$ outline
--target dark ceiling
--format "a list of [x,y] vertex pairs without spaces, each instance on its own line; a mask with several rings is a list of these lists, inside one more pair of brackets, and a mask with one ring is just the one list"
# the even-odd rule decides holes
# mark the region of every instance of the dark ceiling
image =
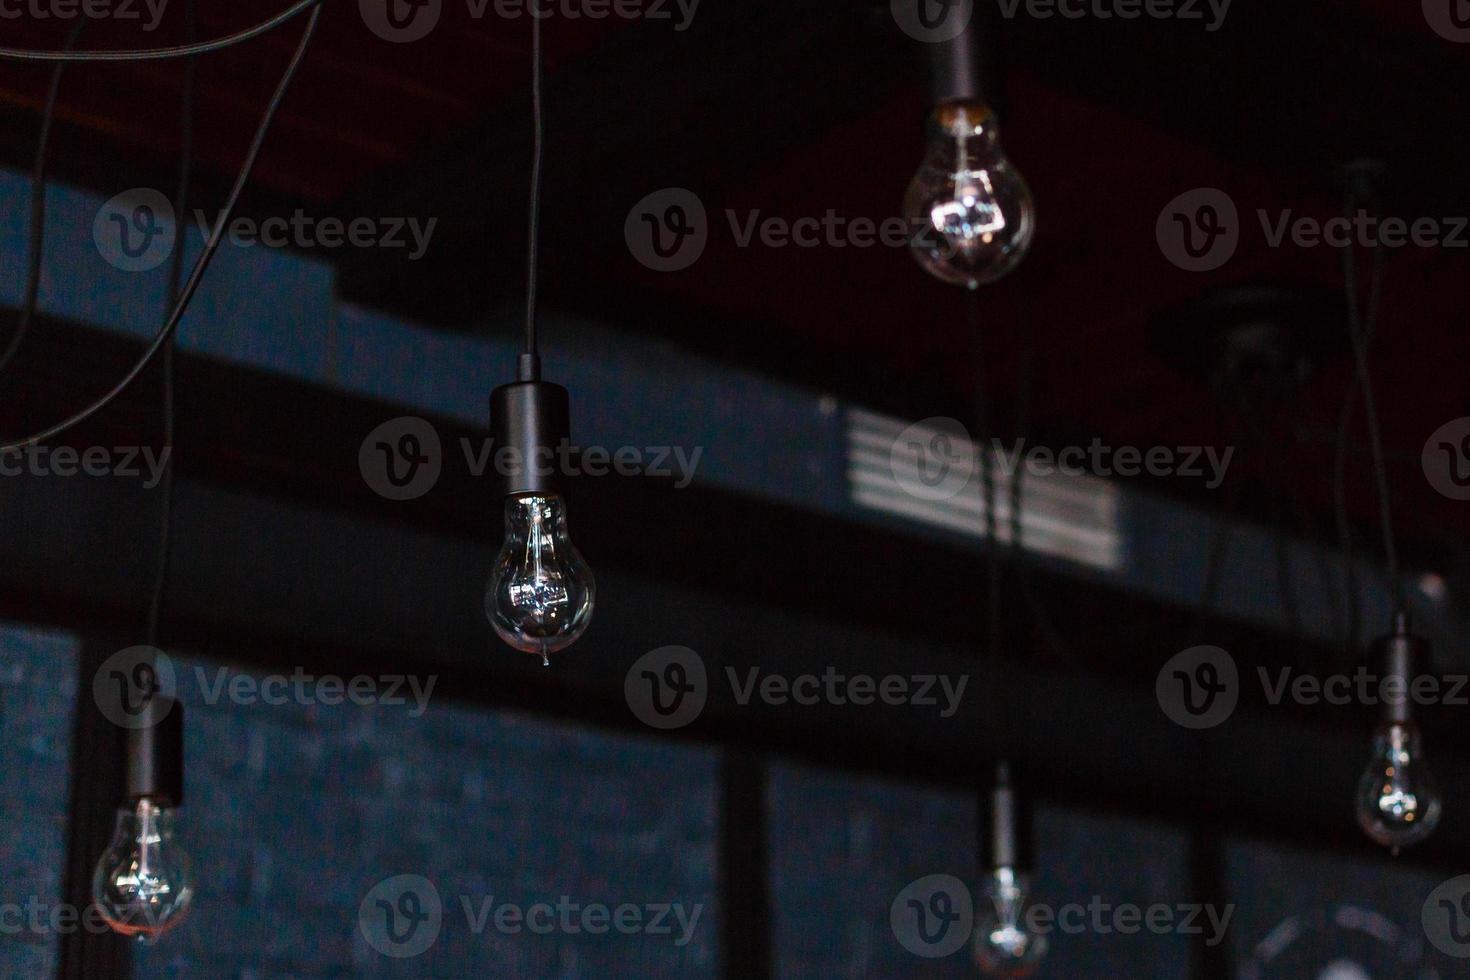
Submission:
[[[1235,1],[1218,31],[1198,21],[1035,18],[985,8],[1007,151],[1032,184],[1040,218],[1034,249],[1017,274],[980,294],[985,373],[1003,430],[1017,429],[1023,376],[1034,390],[1026,430],[1053,441],[1101,436],[1119,445],[1251,444],[1243,506],[1321,530],[1330,500],[1331,440],[1348,375],[1345,359],[1332,360],[1297,398],[1261,406],[1247,423],[1163,357],[1149,327],[1170,310],[1215,285],[1271,283],[1342,288],[1342,255],[1333,248],[1270,247],[1255,217],[1258,209],[1327,218],[1341,210],[1340,165],[1367,156],[1388,164],[1384,212],[1408,218],[1470,215],[1470,49],[1436,35],[1419,5],[1376,0]],[[548,20],[547,148],[543,219],[544,303],[791,378],[906,416],[970,415],[974,393],[974,340],[963,294],[930,280],[901,249],[738,247],[723,215],[894,217],[919,154],[924,101],[918,45],[895,28],[885,4],[704,0],[684,32],[671,21]],[[414,264],[379,252],[338,257],[346,293],[452,330],[475,329],[490,310],[521,301],[529,134],[529,19],[471,18],[464,0],[445,0],[440,25],[423,41],[391,45],[369,32],[354,1],[327,0],[323,26],[262,156],[248,208],[439,218],[430,254]],[[1430,431],[1470,410],[1464,322],[1467,249],[1405,247],[1389,254],[1374,368],[1404,530],[1421,561],[1459,561],[1441,528],[1470,528],[1464,508],[1434,494],[1419,472],[1419,450]],[[100,190],[174,183],[179,64],[69,68],[61,92],[54,173]],[[258,42],[207,58],[200,69],[198,154],[211,204],[231,175],[301,25],[292,23]],[[696,191],[711,215],[710,245],[691,269],[661,274],[638,265],[623,241],[624,218],[644,194],[672,185]],[[1192,274],[1170,264],[1154,237],[1164,204],[1195,187],[1220,187],[1236,201],[1243,222],[1240,250],[1218,271]],[[29,166],[48,68],[0,64],[0,151],[11,166]],[[183,11],[172,9],[156,33],[113,22],[87,26],[83,46],[153,46],[179,37]],[[283,0],[200,3],[199,34],[213,37],[270,15]],[[67,24],[7,20],[6,44],[58,47]],[[1373,514],[1364,460],[1354,455],[1351,501],[1363,524]]]

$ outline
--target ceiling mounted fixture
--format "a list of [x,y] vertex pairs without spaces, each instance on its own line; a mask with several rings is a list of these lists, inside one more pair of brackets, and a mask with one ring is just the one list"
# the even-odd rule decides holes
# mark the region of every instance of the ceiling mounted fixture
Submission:
[[1152,346],[1166,362],[1188,378],[1203,381],[1218,395],[1231,401],[1252,393],[1286,396],[1296,393],[1346,354],[1348,345],[1341,328],[1347,314],[1341,290],[1324,286],[1257,284],[1211,288],[1161,313],[1150,324]]

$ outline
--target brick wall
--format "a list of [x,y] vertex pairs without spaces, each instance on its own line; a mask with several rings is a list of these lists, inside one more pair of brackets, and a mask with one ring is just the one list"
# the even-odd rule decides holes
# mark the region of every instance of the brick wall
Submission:
[[[907,884],[928,875],[951,874],[975,889],[975,801],[973,796],[940,792],[782,765],[772,772],[770,799],[773,909],[778,976],[783,980],[834,980],[838,978],[955,978],[979,976],[967,944],[949,956],[921,959],[899,944],[890,921],[890,906]],[[1037,813],[1038,864],[1033,898],[1053,908],[1097,899],[1114,904],[1176,904],[1190,900],[1184,835],[1163,827],[1044,809]],[[1178,935],[1101,935],[1091,931],[1080,935],[1052,935],[1052,949],[1035,980],[1176,980],[1189,975],[1189,939]]]
[[[715,756],[655,739],[616,738],[591,730],[458,705],[436,694],[423,717],[411,717],[407,707],[206,704],[219,664],[188,660],[178,670],[180,696],[188,706],[186,832],[200,875],[199,900],[189,922],[154,948],[139,948],[140,975],[225,980],[300,978],[695,978],[716,976],[718,916],[715,906]],[[692,940],[680,947],[670,935],[500,932],[491,924],[476,935],[463,903],[477,914],[482,905],[556,903],[564,897],[576,903],[703,906]],[[429,879],[443,904],[438,942],[419,956],[396,960],[373,949],[359,929],[359,905],[379,881],[403,873]]]
[[[23,906],[33,899],[49,909],[61,902],[61,873],[64,865],[77,650],[74,638],[63,634],[38,632],[13,626],[0,626],[0,809],[4,826],[0,833],[0,903]],[[0,937],[0,980],[37,980],[55,975],[59,937],[48,927],[36,932],[12,913]]]

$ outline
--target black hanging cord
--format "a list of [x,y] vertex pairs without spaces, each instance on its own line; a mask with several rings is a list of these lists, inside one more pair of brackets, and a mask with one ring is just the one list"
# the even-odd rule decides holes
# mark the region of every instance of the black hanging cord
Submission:
[[[991,438],[992,417],[985,377],[986,366],[978,292],[971,288],[965,292],[966,324],[972,344],[975,378],[975,415],[977,431],[974,441],[980,472],[987,596],[986,605],[986,653],[997,670],[1001,659],[1000,559],[997,539],[998,523],[995,507],[996,496],[993,461],[986,440]],[[977,810],[977,854],[982,856],[988,853],[991,832],[987,779],[995,774],[987,767],[990,761],[977,753],[977,782],[980,795]],[[984,745],[987,716],[995,718],[995,711],[978,711],[976,745]],[[998,679],[990,685],[993,690],[999,691]]]
[[215,40],[155,49],[143,49],[107,51],[35,50],[0,48],[0,60],[52,62],[117,62],[163,60],[189,57],[216,52],[254,39],[289,21],[309,9],[317,8],[324,0],[299,0],[280,13],[261,23]]
[[[1340,533],[1351,564],[1350,531],[1346,513],[1345,459],[1355,391],[1361,391],[1369,441],[1389,587],[1396,613],[1407,612],[1407,604],[1399,562],[1392,518],[1392,506],[1376,400],[1368,365],[1369,347],[1376,331],[1383,273],[1383,262],[1379,245],[1376,241],[1370,250],[1372,260],[1367,301],[1360,307],[1362,299],[1355,250],[1352,244],[1343,249],[1345,288],[1347,292],[1348,328],[1354,360],[1355,375],[1347,393],[1339,428],[1336,465],[1334,473],[1334,493]],[[1360,203],[1361,187],[1355,175],[1351,175],[1344,213],[1351,221],[1353,206]]]
[[[169,565],[173,518],[175,460],[177,449],[175,434],[174,345],[171,338],[164,346],[162,354],[163,420],[163,443],[166,453],[160,483],[160,535],[146,629],[146,644],[157,647],[159,624]],[[194,107],[197,58],[191,57],[184,62],[180,116],[180,153],[177,185],[174,200],[176,219],[169,272],[169,295],[176,303],[182,283],[190,184],[192,169]],[[192,40],[196,33],[195,0],[188,0],[185,11],[186,37]]]
[[1000,587],[1000,556],[998,544],[998,518],[996,512],[996,482],[992,455],[984,440],[992,438],[991,406],[984,378],[985,364],[978,294],[974,289],[966,291],[967,325],[973,346],[976,376],[975,393],[976,419],[979,430],[975,441],[980,472],[987,576],[987,639],[988,653],[994,660],[1000,657],[1001,592]]
[[533,147],[528,208],[527,284],[525,328],[525,354],[534,359],[539,357],[537,338],[537,289],[539,246],[539,218],[544,129],[542,102],[542,73],[541,17],[533,15],[531,19]]
[[[1009,549],[1011,558],[1010,567],[1035,624],[1043,633],[1050,650],[1076,670],[1086,671],[1085,665],[1056,626],[1046,604],[1033,585],[1030,566],[1021,556],[1023,489],[1026,467],[1020,464],[1011,475],[1010,496],[1011,500]],[[1015,417],[1017,438],[1022,440],[1029,435],[1035,391],[1035,355],[1031,307],[1029,303],[1022,305],[1022,319],[1018,339],[1021,365],[1018,376]]]
[[165,322],[142,355],[112,389],[88,406],[72,416],[35,434],[0,445],[0,452],[8,452],[49,439],[90,418],[108,405],[132,384],[171,338],[222,241],[228,224],[259,155],[271,123],[303,59],[320,17],[321,8],[317,6],[312,11],[297,47],[266,109],[220,216]]
[[[61,81],[67,62],[58,62],[53,69],[43,111],[40,131],[31,177],[31,190],[27,276],[24,295],[15,330],[0,356],[0,372],[4,371],[16,355],[29,331],[37,310],[44,249],[46,165],[50,135],[53,124]],[[64,40],[64,50],[71,51],[88,20],[81,18]]]

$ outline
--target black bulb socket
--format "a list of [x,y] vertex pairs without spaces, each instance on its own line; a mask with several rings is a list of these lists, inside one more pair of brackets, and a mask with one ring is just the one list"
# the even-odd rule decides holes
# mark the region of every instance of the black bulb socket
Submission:
[[1009,868],[1022,872],[1029,872],[1033,866],[1034,854],[1033,815],[1028,796],[1019,789],[1011,778],[1008,766],[1002,765],[997,770],[995,783],[984,797],[983,832],[981,836],[982,866],[988,869]]
[[492,469],[496,484],[495,493],[502,498],[526,495],[551,495],[559,493],[559,456],[569,444],[569,394],[565,387],[539,379],[539,365],[523,357],[518,381],[495,388],[490,395],[490,424],[492,443]]
[[1430,662],[1431,646],[1428,640],[1412,633],[1407,615],[1400,613],[1395,616],[1393,631],[1377,639],[1373,646],[1375,663],[1380,664],[1386,680],[1392,678],[1403,697],[1385,697],[1383,720],[1389,724],[1407,724],[1413,721],[1412,688],[1420,666]]
[[162,806],[176,807],[182,805],[184,798],[184,706],[174,698],[155,694],[147,701],[140,719],[140,727],[128,729],[126,748],[124,805],[130,807],[140,799],[148,798]]
[[[995,23],[994,16],[983,4],[972,4],[965,26],[956,35],[946,40],[920,42],[930,108],[954,102],[987,103],[1003,116],[1005,99],[998,55],[1003,53],[997,45],[990,43],[998,34],[999,25]],[[944,16],[961,16],[961,6],[951,5]]]
[[979,42],[973,23],[950,40],[928,44],[928,79],[931,102],[934,106],[956,101],[983,101],[982,60]]

